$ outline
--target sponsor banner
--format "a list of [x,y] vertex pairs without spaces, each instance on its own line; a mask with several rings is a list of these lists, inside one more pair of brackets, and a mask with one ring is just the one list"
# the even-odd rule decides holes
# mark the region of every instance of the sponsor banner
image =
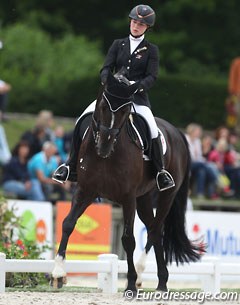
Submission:
[[[53,210],[51,202],[43,202],[20,200],[7,200],[9,207],[14,207],[14,209],[16,216],[21,217],[21,223],[24,228],[21,232],[27,240],[33,241],[37,241],[40,246],[47,245],[52,248],[53,246]],[[41,256],[42,258],[49,259],[53,259],[53,250],[51,249],[45,251]],[[15,232],[16,236],[20,233]],[[19,235],[18,238],[22,238]]]
[[[207,251],[206,255],[215,256],[219,256],[222,258],[240,258],[240,213],[234,212],[235,213],[228,212],[206,211],[187,211],[186,216],[186,228],[188,235],[191,240],[202,239],[207,246]],[[134,230],[136,241],[136,248],[134,254],[134,259],[137,260],[140,256],[145,246],[147,238],[146,229],[136,214]],[[151,260],[155,260],[153,249],[152,248],[147,259]]]
[[[110,253],[111,249],[111,233],[112,213],[112,209],[111,205],[107,204],[93,204],[88,207],[84,213],[78,220],[75,226],[75,228],[70,237],[68,243],[66,255],[66,259],[97,259],[98,254],[106,253]],[[70,202],[57,202],[56,207],[56,251],[58,248],[61,240],[62,230],[62,225],[63,221],[68,214],[70,210],[71,204]]]
[[207,246],[207,254],[212,256],[231,257],[236,257],[240,258],[240,213],[234,212],[225,212],[191,211],[193,212],[188,211],[186,219],[187,223],[187,228],[190,239],[195,240],[202,237],[204,238],[204,242]]

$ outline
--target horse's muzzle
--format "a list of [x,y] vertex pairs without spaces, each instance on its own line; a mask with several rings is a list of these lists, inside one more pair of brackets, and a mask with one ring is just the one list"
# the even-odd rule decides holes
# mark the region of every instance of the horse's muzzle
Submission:
[[109,147],[108,147],[101,145],[102,146],[96,145],[96,152],[98,156],[104,159],[109,158],[114,150],[114,146],[112,145]]

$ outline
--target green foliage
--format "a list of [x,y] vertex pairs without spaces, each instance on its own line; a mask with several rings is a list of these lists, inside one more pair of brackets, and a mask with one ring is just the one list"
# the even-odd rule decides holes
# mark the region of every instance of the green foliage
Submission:
[[[102,2],[93,0],[85,1],[43,1],[27,0],[23,1],[11,0],[10,2],[2,1],[0,7],[2,29],[1,38],[4,43],[4,47],[0,52],[0,64],[1,78],[5,79],[11,83],[13,87],[10,98],[9,111],[27,112],[35,113],[43,108],[51,109],[56,115],[77,116],[96,96],[99,83],[99,70],[103,62],[103,56],[114,39],[126,36],[129,30],[128,13],[139,1],[105,1],[103,6]],[[232,59],[239,55],[240,45],[239,29],[240,23],[239,14],[240,2],[235,0],[183,0],[161,1],[153,0],[144,2],[150,5],[155,9],[157,16],[155,27],[146,34],[148,39],[159,46],[161,74],[158,86],[151,92],[153,107],[160,114],[164,114],[176,124],[185,125],[191,120],[214,127],[222,123],[225,111],[224,104],[226,95],[228,71]],[[176,106],[177,113],[168,108]]]
[[151,90],[150,97],[153,110],[156,116],[159,116],[169,121],[179,127],[186,127],[187,124],[194,122],[201,124],[205,128],[210,129],[215,128],[224,123],[225,118],[224,115],[225,111],[224,107],[224,103],[226,96],[226,83],[223,81],[213,81],[187,78],[186,76],[172,76],[167,75],[160,77],[155,86]]
[[[40,255],[47,249],[50,247],[46,246],[41,246],[37,245],[35,241],[30,241],[24,238],[21,232],[24,228],[21,224],[21,217],[17,217],[15,214],[15,207],[9,208],[7,203],[4,198],[0,198],[0,230],[1,234],[0,243],[0,252],[5,253],[7,259],[39,259]],[[18,287],[35,286],[39,283],[42,283],[46,281],[45,277],[41,274],[21,273],[8,273],[6,279],[7,279],[6,284],[10,287]],[[22,236],[21,240],[18,236]]]
[[[235,0],[203,0],[199,1],[191,0],[181,0],[161,1],[154,0],[144,2],[150,5],[155,9],[157,15],[156,24],[153,29],[154,37],[153,42],[158,44],[161,51],[162,65],[169,73],[182,73],[181,66],[183,61],[188,61],[190,66],[193,59],[199,65],[203,65],[211,74],[212,68],[214,73],[227,75],[230,62],[233,58],[239,55],[240,44],[239,33],[239,18],[240,2]],[[113,40],[113,39],[125,36],[128,32],[128,15],[133,6],[140,3],[136,1],[117,1],[106,0],[104,4],[100,1],[91,0],[85,1],[44,1],[28,0],[22,1],[12,0],[0,2],[1,23],[4,27],[16,23],[24,23],[31,27],[39,27],[54,38],[59,38],[68,33],[74,33],[78,35],[83,35],[94,41],[101,39],[104,54]]]
[[[99,72],[101,64],[103,60],[99,48],[99,43],[95,42],[90,42],[84,37],[67,34],[60,40],[53,40],[45,33],[39,29],[35,28],[30,28],[23,24],[16,24],[3,31],[4,48],[1,52],[1,61],[0,63],[1,77],[11,83],[13,89],[11,93],[11,102],[9,106],[9,111],[34,113],[44,108],[52,109],[55,114],[61,114],[66,104],[69,109],[69,101],[68,94],[73,82],[78,82],[87,77],[96,76]],[[80,94],[80,88],[78,88],[78,97]]]

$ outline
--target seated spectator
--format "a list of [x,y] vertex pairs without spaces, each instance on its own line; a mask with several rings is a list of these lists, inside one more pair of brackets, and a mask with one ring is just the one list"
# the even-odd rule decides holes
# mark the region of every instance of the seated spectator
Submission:
[[202,152],[203,156],[207,161],[209,153],[214,149],[214,142],[215,142],[213,137],[209,135],[204,135],[202,138]]
[[3,121],[7,118],[5,118],[5,113],[8,102],[8,93],[9,93],[11,89],[11,85],[6,82],[2,80],[0,80],[0,120]]
[[205,195],[205,191],[207,188],[207,196],[210,198],[214,198],[216,189],[217,181],[218,178],[216,172],[209,162],[203,157],[202,150],[201,138],[202,134],[202,129],[200,125],[192,123],[187,126],[186,131],[186,138],[189,144],[189,148],[191,156],[192,163],[191,164],[191,173],[192,181],[196,182],[196,194],[198,198],[203,198]]
[[55,154],[56,154],[56,146],[51,142],[44,142],[42,151],[36,154],[29,160],[28,164],[28,168],[34,192],[36,197],[38,201],[51,201],[51,193],[57,192],[59,196],[58,200],[66,200],[66,196],[65,191],[69,189],[69,184],[60,184],[51,179],[53,173],[59,165],[58,159]]
[[228,148],[224,156],[224,170],[226,174],[230,180],[230,185],[231,189],[235,192],[235,196],[238,200],[240,197],[240,169],[239,158],[239,154],[236,150],[232,142],[230,146],[228,142]]
[[238,135],[235,131],[231,131],[229,134],[228,139],[229,149],[235,151],[236,153],[236,158],[238,162],[239,164],[240,162],[240,157],[239,148],[240,150],[239,143],[240,145],[239,141],[239,137]]
[[54,142],[55,138],[53,127],[54,125],[54,121],[53,114],[51,111],[47,110],[41,110],[38,114],[36,121],[36,126],[40,126],[44,127],[45,131],[45,137],[44,142],[47,141],[49,141]]
[[5,193],[13,196],[18,198],[25,199],[34,200],[34,194],[32,191],[32,187],[27,167],[27,163],[30,149],[29,144],[25,141],[20,141],[14,149],[12,153],[12,157],[8,163],[3,167],[3,189]]
[[230,187],[230,182],[228,178],[227,177],[225,170],[225,165],[224,167],[225,161],[226,153],[228,149],[228,144],[225,138],[220,138],[217,142],[215,148],[209,153],[208,157],[208,161],[215,165],[215,167],[218,173],[218,182],[219,192],[222,196],[227,197],[231,197],[234,195],[234,191]]
[[64,136],[65,134],[63,126],[60,125],[56,127],[54,133],[55,131],[55,138],[54,142],[57,148],[57,154],[59,155],[61,159],[60,163],[64,163],[67,159],[67,155],[68,155],[66,151],[65,150]]
[[219,126],[215,131],[215,140],[217,141],[221,138],[223,138],[227,140],[228,140],[229,134],[230,132],[228,128],[224,126]]
[[29,143],[30,147],[30,157],[31,157],[42,150],[42,147],[44,142],[46,138],[45,128],[42,126],[35,126],[33,130],[29,130],[24,133],[21,137],[21,139],[26,141]]
[[73,130],[70,131],[65,133],[64,136],[64,150],[68,155],[70,152],[71,144],[73,136]]

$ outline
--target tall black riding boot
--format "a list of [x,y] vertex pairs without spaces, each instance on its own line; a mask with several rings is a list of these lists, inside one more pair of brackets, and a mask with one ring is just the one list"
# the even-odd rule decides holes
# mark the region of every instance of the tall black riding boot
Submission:
[[167,189],[171,188],[175,186],[175,183],[172,176],[171,175],[165,168],[164,163],[164,159],[162,145],[160,137],[160,135],[157,136],[159,137],[152,139],[152,160],[158,172],[156,178],[157,186],[160,191],[163,191]]
[[82,140],[80,136],[80,131],[79,133],[81,122],[80,124],[80,120],[79,120],[76,125],[73,134],[69,156],[68,160],[57,168],[53,174],[52,179],[58,182],[63,183],[67,181],[68,180],[72,182],[76,182],[77,180],[77,170],[76,172],[78,154]]

